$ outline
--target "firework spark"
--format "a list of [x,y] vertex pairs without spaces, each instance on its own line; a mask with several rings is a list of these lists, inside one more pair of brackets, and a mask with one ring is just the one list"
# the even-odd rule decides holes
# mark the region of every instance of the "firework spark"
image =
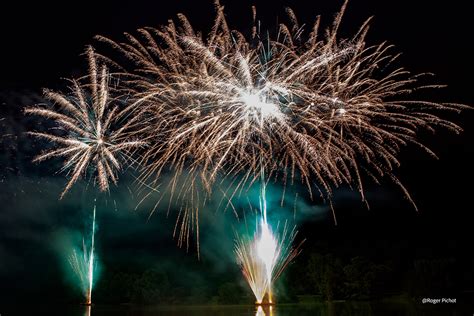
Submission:
[[93,216],[91,238],[91,243],[88,249],[83,239],[83,244],[82,251],[78,251],[74,249],[72,253],[69,258],[69,262],[74,272],[78,278],[80,282],[80,287],[84,296],[85,300],[84,305],[91,305],[92,301],[92,290],[94,282],[94,271],[96,263],[94,241],[95,243],[95,227],[96,207],[94,206],[93,212]]
[[[352,38],[339,40],[338,31],[347,4],[347,0],[330,28],[320,37],[319,16],[308,34],[299,24],[293,10],[287,9],[291,24],[281,24],[276,36],[262,36],[256,22],[256,11],[253,7],[254,26],[250,37],[229,28],[222,6],[216,1],[217,14],[214,25],[205,39],[191,25],[184,15],[178,14],[179,26],[172,21],[163,27],[138,29],[138,36],[126,34],[127,41],[122,43],[102,37],[97,37],[128,58],[133,69],[101,55],[124,76],[124,89],[132,92],[146,116],[139,137],[149,143],[142,160],[145,168],[142,179],[151,179],[156,186],[161,175],[171,167],[174,171],[174,178],[169,185],[177,198],[182,197],[187,203],[180,215],[182,232],[189,232],[190,221],[198,222],[197,204],[205,200],[195,187],[203,185],[209,194],[218,176],[231,178],[232,188],[224,189],[229,200],[239,191],[257,181],[262,168],[267,178],[280,179],[285,185],[298,179],[306,185],[311,196],[315,188],[321,197],[330,199],[334,188],[344,184],[355,186],[365,202],[362,173],[378,183],[382,177],[390,177],[412,203],[410,195],[393,173],[393,169],[399,165],[398,154],[406,144],[414,144],[435,155],[417,140],[419,130],[431,131],[440,126],[459,133],[461,127],[436,115],[437,110],[460,111],[464,106],[457,104],[443,104],[427,101],[409,101],[405,97],[416,89],[438,87],[422,84],[418,75],[412,75],[402,68],[391,67],[398,56],[392,53],[392,47],[386,44],[367,46],[365,40],[370,20],[364,23]],[[178,179],[184,172],[187,180],[178,187]]]
[[267,220],[266,185],[263,167],[260,174],[261,178],[259,200],[259,206],[261,214],[260,222],[256,229],[253,240],[246,238],[238,238],[237,236],[234,251],[243,274],[254,294],[257,304],[262,304],[266,294],[268,304],[273,304],[272,285],[291,261],[300,253],[300,247],[304,240],[298,246],[293,248],[293,242],[296,235],[295,226],[290,233],[285,222],[281,235],[274,235]]
[[70,172],[70,178],[62,194],[61,198],[70,190],[72,186],[87,170],[92,165],[96,173],[95,178],[101,191],[106,191],[109,187],[109,180],[116,184],[117,180],[116,172],[122,168],[118,156],[127,156],[126,152],[143,145],[142,141],[131,140],[127,135],[126,131],[138,121],[139,115],[130,115],[132,111],[132,105],[119,109],[120,99],[111,97],[109,85],[109,75],[106,67],[97,65],[93,50],[89,47],[87,51],[89,66],[89,82],[83,83],[72,79],[71,94],[65,95],[47,90],[45,92],[45,98],[55,104],[60,110],[38,106],[25,109],[26,113],[43,117],[55,122],[61,132],[56,134],[39,132],[30,132],[33,136],[46,140],[54,144],[54,148],[44,152],[35,158],[37,162],[56,157],[65,158],[62,170]]
[[300,252],[300,247],[301,243],[296,247],[292,246],[296,233],[295,228],[290,231],[285,223],[281,234],[274,235],[268,223],[261,219],[253,238],[237,237],[234,251],[243,274],[253,293],[256,299],[256,304],[261,304],[267,294],[268,303],[272,304],[272,284],[276,281],[287,266]]

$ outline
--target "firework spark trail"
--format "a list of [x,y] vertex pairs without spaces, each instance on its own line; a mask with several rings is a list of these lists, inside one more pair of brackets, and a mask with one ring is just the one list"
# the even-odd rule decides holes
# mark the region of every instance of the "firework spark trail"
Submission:
[[89,250],[83,239],[82,255],[77,253],[76,249],[73,249],[73,252],[69,258],[69,262],[74,272],[79,280],[81,289],[84,296],[86,305],[90,305],[92,302],[92,290],[94,282],[94,271],[96,262],[95,253],[95,225],[96,211],[96,207],[94,204],[91,236],[91,240],[90,247]]
[[[404,97],[417,89],[438,87],[422,84],[419,77],[392,65],[398,56],[391,53],[392,47],[386,44],[367,46],[365,40],[370,19],[365,22],[351,39],[338,39],[338,31],[347,4],[347,0],[329,28],[320,36],[320,18],[316,20],[309,34],[300,26],[294,13],[289,8],[290,25],[281,24],[276,37],[260,35],[256,25],[256,11],[253,7],[254,26],[250,37],[229,28],[222,6],[216,1],[217,14],[214,25],[206,38],[195,30],[184,15],[178,14],[179,25],[173,21],[161,27],[139,29],[137,36],[127,33],[125,42],[117,42],[100,36],[96,37],[123,55],[128,62],[119,64],[104,55],[98,56],[117,69],[117,75],[123,76],[124,90],[135,95],[136,103],[146,115],[138,134],[140,139],[149,142],[142,160],[145,170],[142,175],[143,181],[150,180],[151,186],[157,186],[161,175],[171,168],[174,176],[169,185],[174,200],[183,199],[184,205],[178,219],[181,223],[180,240],[186,239],[193,221],[198,219],[198,205],[204,203],[218,177],[231,178],[234,186],[226,196],[229,200],[240,190],[247,188],[259,179],[260,169],[264,168],[266,179],[279,178],[285,185],[299,179],[307,186],[309,194],[313,197],[315,188],[321,197],[330,201],[333,188],[346,184],[358,190],[365,202],[362,174],[378,183],[385,176],[396,183],[412,203],[411,196],[392,172],[399,164],[397,155],[406,144],[414,144],[435,155],[416,139],[420,130],[434,131],[437,126],[457,132],[461,130],[457,125],[436,115],[437,110],[460,111],[464,106],[457,104],[443,104],[427,101],[409,101]],[[187,180],[179,184],[178,180],[185,171]],[[200,185],[206,189],[207,195],[199,194]]]
[[88,278],[89,282],[88,297],[88,301],[89,305],[91,303],[92,293],[92,289],[94,277],[94,265],[95,257],[94,259],[95,247],[95,225],[96,211],[96,207],[94,204],[93,217],[92,231],[91,246],[88,267]]
[[257,243],[257,253],[258,257],[253,260],[261,260],[263,263],[266,277],[267,281],[267,290],[269,303],[272,303],[272,277],[274,265],[276,261],[280,255],[277,243],[277,241],[273,235],[270,228],[268,223],[262,219],[261,230],[258,242]]
[[30,134],[40,139],[46,140],[54,145],[53,149],[46,150],[34,159],[39,162],[52,158],[65,158],[62,170],[71,174],[69,181],[61,194],[61,198],[69,191],[74,183],[87,172],[88,166],[93,165],[95,174],[95,178],[101,191],[106,191],[109,187],[109,181],[117,182],[117,173],[122,167],[118,157],[129,157],[128,152],[145,144],[141,141],[128,138],[127,130],[131,128],[136,124],[140,117],[137,113],[132,113],[133,109],[132,105],[120,108],[120,98],[112,98],[109,84],[109,75],[106,67],[97,64],[93,50],[90,46],[87,50],[89,68],[88,83],[82,83],[77,80],[71,80],[71,95],[66,95],[48,90],[45,91],[45,98],[55,104],[60,109],[41,107],[43,106],[30,107],[25,110],[26,114],[36,115],[51,120],[59,126],[60,133],[42,132],[30,132]]
[[[257,304],[261,304],[266,294],[268,295],[268,302],[272,304],[272,285],[280,276],[289,263],[300,253],[300,247],[302,242],[295,247],[292,246],[296,235],[295,227],[290,231],[286,223],[278,234],[274,235],[268,224],[259,219],[253,238],[245,236],[237,236],[234,249],[238,263],[246,280],[255,296]],[[279,231],[278,226],[276,231]]]
[[273,304],[273,296],[272,285],[281,274],[286,267],[300,252],[301,242],[297,247],[293,248],[293,242],[296,235],[295,226],[291,232],[287,232],[287,225],[286,222],[280,235],[274,235],[267,218],[266,185],[263,168],[261,169],[261,178],[259,200],[260,211],[261,215],[253,239],[237,236],[234,251],[236,255],[237,261],[241,268],[243,274],[255,296],[257,304],[261,304],[266,294],[268,303]]
[[[286,224],[283,233],[283,239],[279,240],[273,234],[267,219],[267,211],[265,170],[262,158],[260,156],[260,180],[259,207],[261,215],[260,224],[260,232],[257,228],[253,240],[244,241],[237,239],[236,248],[237,261],[241,267],[244,275],[255,295],[257,304],[261,304],[266,294],[268,303],[273,304],[272,291],[274,271],[277,263],[281,261],[285,263],[281,268],[280,273],[286,266],[298,253],[298,249],[285,252],[286,248],[281,247],[285,245],[286,229]],[[255,117],[259,122],[260,128],[263,128],[265,117],[270,114],[262,110],[256,113]],[[259,100],[254,100],[248,103],[252,105],[258,104]],[[291,247],[293,237],[289,242]],[[264,146],[261,140],[259,145]],[[250,251],[241,250],[246,248]]]
[[254,295],[258,304],[262,302],[266,293],[268,284],[268,280],[264,265],[262,261],[257,259],[259,258],[256,247],[257,241],[256,235],[253,240],[243,237],[237,237],[234,251],[237,257],[237,261],[241,267],[242,272]]

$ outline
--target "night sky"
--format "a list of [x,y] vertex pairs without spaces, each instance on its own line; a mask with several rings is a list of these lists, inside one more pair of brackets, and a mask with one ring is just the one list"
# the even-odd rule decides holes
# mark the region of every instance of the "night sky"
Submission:
[[[78,239],[88,220],[86,209],[90,208],[95,194],[91,184],[81,183],[62,201],[57,200],[66,181],[63,174],[56,173],[61,161],[52,161],[39,165],[29,162],[42,147],[24,134],[37,122],[22,115],[22,107],[39,103],[42,87],[62,88],[65,82],[60,79],[83,75],[86,64],[82,54],[87,44],[95,44],[94,35],[100,34],[116,40],[123,40],[122,32],[132,32],[139,27],[163,25],[181,11],[185,14],[196,29],[207,31],[212,23],[214,14],[212,1],[171,1],[160,5],[158,1],[101,2],[88,1],[58,3],[41,1],[30,4],[18,1],[3,9],[0,21],[1,47],[0,70],[0,281],[0,300],[17,297],[19,293],[35,293],[44,287],[46,295],[62,300],[55,290],[64,286],[63,258],[60,253],[65,245]],[[391,252],[422,257],[454,257],[463,262],[472,262],[472,200],[474,111],[465,111],[461,115],[447,114],[448,118],[464,127],[464,133],[457,135],[441,130],[434,134],[423,133],[419,136],[439,157],[439,161],[411,146],[403,150],[400,158],[402,165],[395,173],[410,192],[418,207],[418,212],[407,202],[398,188],[387,181],[378,186],[367,184],[368,211],[357,195],[347,188],[337,189],[334,200],[339,224],[335,226],[327,206],[320,201],[308,201],[302,193],[298,204],[297,215],[301,238],[307,238],[304,249],[312,249],[321,241],[338,251],[366,254],[375,257]],[[472,17],[468,2],[457,0],[448,1],[408,0],[393,1],[353,0],[349,5],[341,30],[342,37],[350,37],[367,17],[375,16],[367,39],[372,45],[386,40],[403,54],[398,63],[414,73],[431,72],[435,74],[434,81],[449,87],[422,95],[435,101],[474,104],[473,74]],[[177,262],[180,270],[199,277],[201,271],[210,270],[221,273],[233,265],[231,251],[233,237],[228,228],[237,226],[231,212],[216,211],[211,205],[203,211],[202,258],[198,262],[193,245],[189,250],[177,248],[172,237],[174,218],[159,212],[148,219],[151,201],[134,210],[141,194],[133,181],[134,173],[127,170],[118,186],[99,198],[99,242],[103,264],[122,266],[161,264],[168,267]],[[329,26],[342,1],[222,1],[231,27],[250,33],[252,4],[257,5],[257,13],[263,28],[274,29],[278,21],[285,20],[285,6],[292,7],[301,22],[311,24],[315,15],[322,14],[323,24]],[[380,241],[393,247],[382,249],[377,247]]]

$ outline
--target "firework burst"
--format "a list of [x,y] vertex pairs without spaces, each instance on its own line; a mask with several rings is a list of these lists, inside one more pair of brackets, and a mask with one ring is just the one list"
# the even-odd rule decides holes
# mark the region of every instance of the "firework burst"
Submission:
[[138,114],[130,115],[133,107],[129,105],[124,108],[119,108],[120,98],[114,98],[110,95],[109,80],[109,75],[106,67],[97,64],[93,50],[89,47],[87,51],[89,66],[88,83],[83,83],[72,79],[71,94],[66,95],[48,90],[44,94],[46,99],[55,104],[56,108],[39,106],[26,109],[25,113],[39,116],[55,122],[59,129],[58,133],[46,132],[29,132],[33,136],[48,141],[55,146],[51,149],[45,151],[36,157],[34,161],[43,161],[47,159],[58,157],[65,159],[62,169],[70,174],[70,178],[62,194],[61,198],[69,191],[74,183],[83,175],[87,173],[88,167],[93,167],[95,178],[101,191],[106,191],[109,187],[109,182],[117,183],[117,171],[121,169],[120,157],[127,157],[127,152],[142,145],[142,141],[131,140],[127,135],[127,130],[135,124],[139,118]]
[[[276,35],[262,36],[256,22],[256,11],[253,7],[254,26],[250,37],[229,28],[222,6],[216,1],[217,14],[214,25],[206,38],[195,30],[184,15],[178,14],[179,25],[172,21],[163,27],[139,29],[137,37],[126,33],[127,41],[121,43],[99,36],[99,40],[107,43],[135,66],[130,70],[101,55],[125,77],[124,89],[132,92],[145,115],[144,128],[140,129],[140,137],[149,143],[142,160],[145,167],[142,178],[152,180],[152,186],[157,184],[161,175],[171,167],[175,178],[169,184],[176,197],[186,199],[182,220],[182,231],[189,232],[190,221],[198,222],[197,204],[205,200],[195,187],[202,186],[210,193],[218,176],[231,178],[232,188],[222,189],[229,200],[239,191],[257,181],[262,170],[267,179],[280,179],[285,185],[298,179],[306,185],[311,196],[315,188],[321,197],[330,199],[334,188],[344,184],[356,187],[365,202],[362,173],[378,183],[382,177],[388,177],[402,189],[408,199],[413,202],[407,191],[392,172],[399,164],[397,155],[406,144],[414,144],[435,155],[416,139],[418,132],[443,127],[459,133],[460,129],[457,125],[436,115],[437,110],[459,111],[464,106],[457,104],[443,104],[427,101],[408,101],[405,96],[417,89],[438,87],[420,83],[418,76],[392,66],[398,55],[392,53],[392,47],[386,44],[367,46],[365,41],[369,20],[364,23],[352,38],[340,40],[338,30],[347,4],[347,0],[331,25],[321,37],[319,29],[320,21],[318,17],[309,32],[305,32],[292,10],[288,9],[289,25],[281,24]],[[181,186],[176,185],[184,171],[186,180]]]

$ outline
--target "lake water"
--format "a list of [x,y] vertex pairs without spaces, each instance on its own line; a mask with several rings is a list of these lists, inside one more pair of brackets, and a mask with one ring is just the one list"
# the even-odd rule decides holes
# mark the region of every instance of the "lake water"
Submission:
[[146,307],[124,306],[60,306],[56,305],[48,306],[23,306],[11,307],[0,311],[0,316],[29,315],[60,315],[83,316],[203,316],[317,316],[379,316],[400,316],[404,315],[415,316],[442,316],[473,315],[474,309],[460,304],[426,305],[411,303],[380,303],[358,302],[339,302],[328,304],[300,305],[283,305],[263,308],[251,306],[200,306]]

